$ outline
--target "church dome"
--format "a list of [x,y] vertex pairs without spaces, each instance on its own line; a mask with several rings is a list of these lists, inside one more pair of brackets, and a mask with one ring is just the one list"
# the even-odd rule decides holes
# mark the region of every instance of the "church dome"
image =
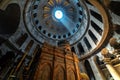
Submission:
[[[83,37],[87,29],[88,19],[88,15],[86,11],[85,5],[76,0],[43,0],[34,0],[26,3],[27,5],[25,7],[25,12],[24,16],[26,27],[31,35],[35,38],[40,42],[48,42],[53,45],[57,45],[59,41],[63,40],[67,40],[72,45],[77,42],[77,41],[81,39],[82,35]],[[59,18],[60,16],[59,14],[61,14],[62,18]],[[58,14],[56,14],[57,12]],[[57,17],[58,16],[58,19]]]
[[[72,50],[73,51],[77,54],[79,58],[83,59],[89,57],[93,54],[100,51],[101,47],[105,45],[101,45],[105,43],[106,43],[106,37],[107,37],[109,33],[110,25],[109,15],[107,15],[107,12],[104,7],[98,1],[82,0],[78,1],[80,0],[29,0],[22,3],[13,2],[16,4],[20,7],[20,11],[17,11],[18,10],[17,8],[15,9],[16,11],[13,11],[14,13],[11,12],[12,16],[13,15],[19,12],[20,14],[15,16],[17,17],[19,16],[18,20],[11,21],[13,20],[7,21],[10,22],[10,21],[15,22],[18,26],[17,30],[14,34],[9,39],[9,40],[18,50],[22,50],[24,53],[25,47],[25,46],[29,45],[31,42],[34,46],[37,42],[41,47],[45,41],[46,42],[54,46],[58,46],[58,43],[61,41],[65,40],[69,42]],[[0,5],[3,7],[10,7],[3,1],[6,5]],[[18,21],[19,21],[19,25],[18,25]],[[7,23],[5,22],[4,22],[5,24]]]
[[[29,0],[28,2],[27,0],[24,10],[24,18],[23,16],[25,26],[27,30],[32,37],[36,40],[41,43],[47,42],[50,44],[57,46],[59,41],[63,40],[67,40],[70,44],[71,46],[79,48],[78,49],[78,54],[83,55],[86,53],[89,53],[95,49],[98,45],[101,46],[101,41],[103,44],[106,35],[107,35],[109,29],[109,25],[103,24],[108,22],[106,13],[102,7],[99,3],[97,3],[98,5],[97,6],[94,0],[93,3],[91,3],[87,0],[83,1],[73,0],[35,0]],[[106,27],[106,28],[104,27],[105,25]],[[96,7],[99,6],[101,7]],[[99,8],[100,8],[102,9],[98,9]],[[98,10],[102,10],[100,11]],[[102,11],[102,13],[100,12]],[[104,32],[105,31],[107,32]]]

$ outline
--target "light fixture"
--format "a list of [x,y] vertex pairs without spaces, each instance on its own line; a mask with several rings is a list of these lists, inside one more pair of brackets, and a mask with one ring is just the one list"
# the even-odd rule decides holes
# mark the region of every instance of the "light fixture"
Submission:
[[60,19],[64,18],[63,17],[63,12],[60,10],[56,10],[55,13],[55,18]]

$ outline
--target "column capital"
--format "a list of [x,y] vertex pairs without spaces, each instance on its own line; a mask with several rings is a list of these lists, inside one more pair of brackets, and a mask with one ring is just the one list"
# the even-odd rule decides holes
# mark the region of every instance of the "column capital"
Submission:
[[104,58],[103,60],[105,64],[111,64],[111,59],[109,58]]
[[113,37],[109,40],[109,42],[112,48],[113,47],[115,49],[120,49],[120,43],[116,41],[118,40],[117,39]]
[[103,48],[101,51],[101,53],[104,57],[105,58],[110,58],[110,54],[107,48]]
[[104,61],[105,64],[111,64],[111,61],[110,54],[107,48],[103,48],[101,51],[101,53],[104,57],[103,61]]

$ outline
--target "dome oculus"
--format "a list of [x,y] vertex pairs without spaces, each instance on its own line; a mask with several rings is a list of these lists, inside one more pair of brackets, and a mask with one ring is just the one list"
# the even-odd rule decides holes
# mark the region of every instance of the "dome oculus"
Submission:
[[63,17],[63,12],[60,10],[56,10],[55,13],[55,18],[60,19],[64,18]]

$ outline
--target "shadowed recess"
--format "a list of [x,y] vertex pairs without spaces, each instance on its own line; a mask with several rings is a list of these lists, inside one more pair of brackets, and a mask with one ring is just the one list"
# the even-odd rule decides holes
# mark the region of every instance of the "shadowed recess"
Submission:
[[4,10],[0,10],[0,34],[10,34],[14,33],[17,29],[20,21],[20,8],[18,4],[12,3],[13,4],[9,4],[5,10],[4,12]]

